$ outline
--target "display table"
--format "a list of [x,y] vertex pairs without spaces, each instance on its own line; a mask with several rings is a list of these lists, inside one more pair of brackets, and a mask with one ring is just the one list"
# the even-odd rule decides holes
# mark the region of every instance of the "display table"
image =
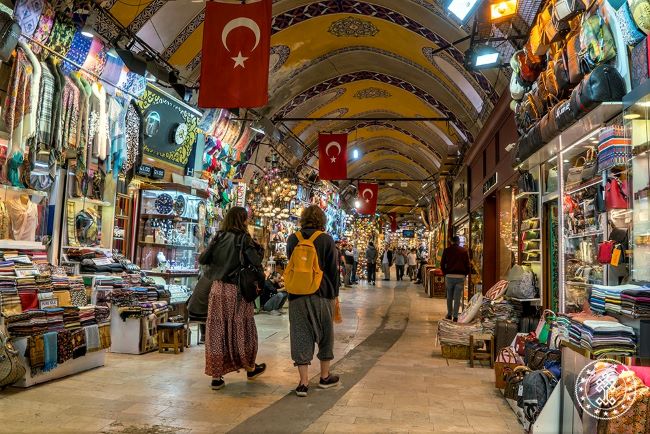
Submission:
[[59,365],[51,371],[39,373],[38,375],[32,377],[29,362],[24,355],[26,351],[28,343],[28,337],[14,338],[13,343],[19,355],[19,357],[26,369],[26,376],[12,386],[17,387],[26,388],[38,384],[68,376],[99,367],[104,366],[106,354],[105,350],[88,353],[84,356],[76,359],[69,360]]
[[157,324],[167,321],[168,314],[156,315],[155,319],[147,317],[137,318],[129,318],[121,320],[117,306],[111,307],[111,346],[110,351],[114,353],[131,354],[138,355],[157,350]]

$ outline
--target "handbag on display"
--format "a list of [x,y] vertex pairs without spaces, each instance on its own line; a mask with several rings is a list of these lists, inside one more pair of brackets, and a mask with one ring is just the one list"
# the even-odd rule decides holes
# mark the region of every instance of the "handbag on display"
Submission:
[[553,112],[551,111],[542,118],[540,122],[540,131],[542,140],[544,143],[548,143],[560,133],[560,129],[558,127],[556,122],[556,118]]
[[639,28],[634,21],[632,14],[627,1],[624,1],[620,8],[615,13],[616,20],[619,26],[622,37],[626,44],[630,46],[634,46],[641,42],[647,36]]
[[511,76],[510,85],[509,89],[511,94],[511,98],[516,101],[521,101],[525,95],[526,89],[519,81],[517,77],[518,74],[513,72]]
[[597,12],[584,19],[581,26],[580,37],[580,44],[581,48],[580,52],[581,60],[585,65],[583,71],[591,71],[597,66],[616,57],[616,45],[609,26],[601,14]]
[[577,119],[571,107],[571,103],[568,99],[559,103],[552,108],[550,112],[555,118],[557,127],[561,131],[565,130],[575,123]]
[[566,35],[570,31],[570,27],[568,22],[564,20],[557,19],[554,13],[554,7],[551,3],[547,8],[550,12],[550,18],[547,23],[545,27],[546,38],[549,43],[552,44],[562,41]]
[[526,230],[523,235],[523,239],[524,241],[535,240],[539,240],[540,238],[540,231],[538,230]]
[[582,172],[586,159],[583,157],[579,157],[575,162],[573,167],[568,170],[566,181],[565,183],[568,190],[569,189],[574,188],[582,182]]
[[25,367],[18,357],[18,352],[14,347],[10,338],[0,329],[0,389],[13,384],[22,379],[26,373]]
[[629,7],[634,21],[638,28],[647,35],[650,34],[650,2],[647,0],[628,0]]
[[598,255],[598,262],[601,264],[609,264],[612,259],[612,254],[614,249],[615,243],[614,241],[604,241],[599,244]]
[[554,0],[553,3],[553,19],[558,21],[567,22],[585,10],[586,6],[582,0]]
[[539,123],[535,123],[528,131],[525,135],[518,140],[518,144],[516,156],[516,161],[520,164],[540,149],[543,144],[541,133],[541,129]]
[[607,211],[605,203],[605,193],[604,186],[600,183],[597,187],[597,191],[595,199],[595,209],[597,213],[603,213]]
[[558,171],[556,167],[554,167],[549,169],[547,177],[546,186],[546,191],[545,189],[546,194],[556,192],[558,188]]
[[628,184],[626,180],[622,180],[617,177],[608,178],[605,190],[605,206],[608,211],[615,209],[629,209],[629,203]]
[[570,81],[566,55],[566,49],[559,49],[556,53],[553,59],[553,69],[554,73],[553,76],[556,82],[556,87],[559,89],[558,96],[562,94],[570,85]]
[[579,34],[575,34],[568,39],[566,49],[567,66],[570,84],[573,85],[580,83],[584,76],[584,73],[581,66],[580,57],[580,38]]
[[538,338],[539,342],[544,344],[548,344],[551,330],[553,327],[557,318],[556,314],[552,310],[546,309],[543,313],[538,324],[537,328],[535,333]]
[[644,83],[650,76],[648,43],[647,37],[646,37],[632,49],[631,54],[630,71],[631,69],[631,85],[633,89]]
[[537,184],[532,174],[528,171],[521,171],[517,182],[518,186],[518,190],[521,192],[533,192],[537,191]]
[[626,137],[625,127],[618,125],[614,125],[604,128],[599,134],[598,157],[598,172],[602,172],[618,166],[625,166],[630,160],[632,156],[632,141],[630,137]]
[[503,374],[508,370],[512,370],[520,366],[523,366],[523,361],[519,355],[509,345],[500,349],[497,355],[494,366],[495,372],[495,387],[499,389],[505,389],[507,385]]
[[11,57],[12,53],[16,48],[20,36],[22,31],[19,24],[8,14],[4,11],[0,11],[0,60],[7,62]]
[[524,47],[523,53],[523,58],[519,54],[519,59],[521,67],[520,75],[523,80],[529,83],[534,83],[539,75],[544,69],[544,58],[534,53],[530,47],[530,40]]
[[598,161],[596,157],[596,151],[591,147],[587,152],[585,159],[585,162],[582,169],[581,178],[582,182],[592,180],[596,175],[597,169],[597,165]]
[[520,387],[525,377],[531,370],[525,366],[519,366],[513,369],[505,368],[503,375],[506,386],[504,390],[504,394],[505,398],[513,400],[518,400],[518,398],[521,398],[519,394]]
[[621,101],[626,92],[626,85],[621,75],[614,67],[607,65],[599,66],[583,79],[577,87],[572,90],[571,97],[571,106],[572,110],[578,119],[581,118],[603,102]]

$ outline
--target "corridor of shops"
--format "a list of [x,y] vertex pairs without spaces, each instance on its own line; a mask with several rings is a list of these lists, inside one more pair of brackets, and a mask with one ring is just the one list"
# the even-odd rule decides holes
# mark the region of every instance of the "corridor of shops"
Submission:
[[465,361],[444,359],[436,339],[436,325],[446,312],[443,300],[429,298],[421,289],[409,283],[392,281],[370,286],[363,284],[341,293],[343,323],[336,326],[333,372],[341,376],[341,384],[338,389],[316,390],[305,401],[294,395],[295,369],[290,361],[288,316],[257,315],[260,360],[267,364],[268,372],[256,382],[246,381],[244,372],[226,375],[227,387],[217,393],[211,390],[204,374],[204,346],[191,346],[181,358],[155,353],[142,356],[109,354],[104,367],[52,382],[26,391],[12,390],[0,393],[1,432],[64,432],[140,433],[144,434],[236,432],[307,432],[311,433],[370,432],[474,432],[490,433],[522,432],[512,411],[493,387],[493,372],[486,362],[472,369]]
[[115,433],[132,434],[223,433],[464,432],[550,434],[650,434],[650,9],[649,0],[0,0],[0,433]]

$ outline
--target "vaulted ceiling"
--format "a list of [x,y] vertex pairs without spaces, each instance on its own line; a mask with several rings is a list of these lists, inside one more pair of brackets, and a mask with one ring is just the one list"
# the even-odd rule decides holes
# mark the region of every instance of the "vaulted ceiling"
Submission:
[[[362,158],[350,164],[349,178],[382,179],[425,179],[449,169],[460,148],[473,142],[506,85],[508,79],[497,70],[486,72],[468,72],[463,65],[465,45],[451,46],[452,42],[468,35],[465,29],[447,14],[440,0],[374,0],[370,2],[349,0],[274,0],[269,85],[270,101],[259,113],[270,119],[316,117],[339,118],[329,122],[295,121],[285,123],[306,146],[315,150],[319,131],[349,131],[350,148],[361,150]],[[122,24],[163,55],[190,84],[199,80],[204,12],[204,3],[186,0],[105,0],[102,5]],[[412,204],[421,196],[421,184],[409,183],[407,187],[382,185],[379,203]],[[362,122],[345,119],[358,117],[408,118],[448,118],[448,121],[372,121]],[[387,207],[381,211],[402,210],[406,207]],[[106,22],[104,31],[110,33],[110,23]],[[311,166],[318,164],[312,157]],[[295,163],[307,161],[301,157]]]

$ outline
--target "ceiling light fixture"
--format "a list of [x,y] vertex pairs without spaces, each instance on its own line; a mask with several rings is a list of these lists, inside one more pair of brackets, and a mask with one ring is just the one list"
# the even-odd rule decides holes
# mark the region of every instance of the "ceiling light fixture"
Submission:
[[499,66],[500,53],[493,47],[485,45],[475,47],[469,50],[465,54],[465,61],[467,69],[472,70],[476,70],[493,68]]
[[359,151],[358,149],[354,149],[352,154],[354,159],[358,159],[360,155]]
[[464,22],[475,9],[480,2],[477,0],[451,0],[446,9],[458,18],[459,20]]
[[624,119],[629,120],[637,119],[641,117],[641,115],[636,113],[631,113],[623,116]]
[[489,4],[490,10],[490,18],[492,22],[497,22],[509,19],[517,13],[517,0],[498,0],[493,2]]

